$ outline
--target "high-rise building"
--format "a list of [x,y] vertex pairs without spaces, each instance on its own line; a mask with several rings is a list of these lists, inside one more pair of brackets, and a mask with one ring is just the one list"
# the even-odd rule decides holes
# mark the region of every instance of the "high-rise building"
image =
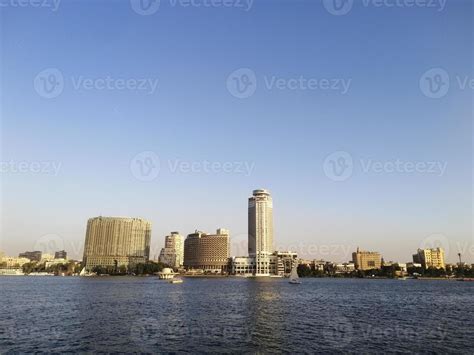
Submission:
[[198,269],[215,272],[217,271],[222,272],[227,271],[228,262],[230,254],[230,242],[229,231],[224,229],[218,229],[215,235],[206,234],[206,233],[198,231],[188,235],[184,243],[184,266],[189,269]]
[[365,270],[380,269],[381,267],[382,261],[380,253],[367,251],[362,251],[357,248],[357,251],[352,254],[354,265],[357,270]]
[[248,200],[248,248],[249,256],[255,258],[256,275],[270,275],[270,256],[273,252],[273,205],[272,198],[269,191],[264,189],[253,190],[253,195]]
[[20,253],[19,256],[21,258],[26,258],[32,261],[40,262],[42,258],[42,252],[40,251],[25,251],[27,252]]
[[165,247],[161,249],[159,260],[161,262],[172,267],[178,268],[183,266],[184,258],[184,238],[177,232],[171,232],[171,234],[165,237]]
[[59,251],[55,252],[55,254],[54,258],[57,259],[67,259],[67,252],[63,250],[61,251]]
[[431,267],[438,268],[445,268],[444,251],[442,248],[433,248],[431,249],[418,249],[416,254],[413,255],[413,262],[421,264],[423,268],[427,269]]
[[138,218],[100,217],[96,217],[88,220],[85,242],[84,255],[83,260],[86,270],[91,270],[96,266],[101,266],[105,267],[110,266],[117,267],[123,265],[127,267],[138,263],[144,263],[149,260],[151,229],[151,223],[145,220]]

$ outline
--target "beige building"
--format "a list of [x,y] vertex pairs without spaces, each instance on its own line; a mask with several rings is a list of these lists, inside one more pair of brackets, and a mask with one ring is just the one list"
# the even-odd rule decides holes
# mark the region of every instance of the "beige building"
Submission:
[[139,263],[143,263],[149,260],[151,229],[151,223],[145,220],[138,218],[104,217],[96,217],[88,220],[85,242],[83,261],[86,269],[90,271],[96,266],[127,266]]
[[184,266],[189,269],[201,269],[205,271],[222,272],[227,271],[228,260],[230,255],[230,240],[229,231],[224,229],[218,229],[216,234],[212,235],[197,231],[194,233],[188,235],[184,243]]
[[255,258],[256,275],[270,275],[270,257],[274,250],[273,241],[273,202],[269,191],[264,189],[253,190],[253,195],[248,200],[248,250],[249,256]]
[[161,249],[159,260],[161,262],[172,267],[177,268],[183,266],[184,260],[184,238],[177,232],[171,232],[171,234],[165,237],[165,247]]
[[443,248],[434,248],[430,249],[418,249],[416,254],[413,255],[413,263],[421,263],[422,267],[426,269],[430,267],[439,268],[445,268],[445,254]]
[[352,254],[353,260],[354,265],[357,270],[364,270],[381,269],[381,256],[379,252],[362,251],[357,248],[357,251]]
[[32,262],[30,260],[30,259],[22,257],[15,257],[3,256],[0,260],[1,264],[3,264],[3,267],[10,269],[13,268],[21,268],[24,264]]

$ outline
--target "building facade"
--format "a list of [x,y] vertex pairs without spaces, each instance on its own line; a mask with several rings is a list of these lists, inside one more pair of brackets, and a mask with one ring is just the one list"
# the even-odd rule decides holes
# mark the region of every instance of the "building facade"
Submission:
[[104,217],[96,217],[88,220],[85,242],[83,262],[87,271],[91,271],[95,266],[108,267],[128,266],[140,263],[144,263],[149,260],[151,229],[151,223],[145,220],[138,218]]
[[27,258],[31,261],[33,261],[40,262],[42,258],[42,252],[40,251],[27,251],[23,253],[21,253],[19,254],[19,258]]
[[445,254],[443,248],[434,248],[430,249],[418,249],[416,254],[413,255],[413,262],[421,264],[424,269],[427,269],[431,267],[437,268],[441,268],[445,269],[446,265],[445,264]]
[[381,267],[382,259],[380,253],[367,251],[362,251],[357,248],[357,251],[352,254],[353,260],[354,265],[357,270],[365,270],[380,269]]
[[4,256],[0,259],[0,263],[4,265],[1,266],[4,267],[8,269],[15,269],[20,268],[25,264],[29,263],[32,261],[28,258],[22,257],[12,257]]
[[54,258],[57,259],[67,259],[67,252],[63,250],[61,251],[59,251],[55,252]]
[[273,242],[273,202],[269,191],[264,189],[253,190],[253,195],[248,200],[248,252],[250,257],[254,257],[256,269],[255,274],[258,275],[270,275],[270,257],[274,251]]
[[171,232],[171,234],[165,237],[165,247],[161,249],[159,260],[161,262],[172,267],[177,268],[183,266],[184,260],[184,238],[177,232]]
[[188,269],[200,269],[206,272],[227,272],[228,262],[230,254],[230,240],[229,231],[224,229],[218,229],[215,235],[206,234],[206,233],[198,231],[188,235],[184,243],[184,266]]

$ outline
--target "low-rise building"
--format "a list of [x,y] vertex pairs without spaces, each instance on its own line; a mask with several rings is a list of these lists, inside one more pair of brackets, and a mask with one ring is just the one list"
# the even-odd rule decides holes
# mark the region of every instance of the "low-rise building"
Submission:
[[201,269],[207,272],[227,272],[228,266],[228,262],[230,255],[230,240],[229,231],[221,228],[217,230],[216,234],[212,235],[197,230],[193,233],[188,235],[184,243],[184,266],[188,269]]
[[363,251],[358,248],[352,255],[356,270],[368,270],[379,269],[381,268],[382,260],[380,253],[376,252],[367,251]]
[[58,258],[54,258],[54,259],[46,261],[45,262],[45,268],[48,268],[55,265],[62,264],[67,264],[68,262],[68,260],[63,258],[62,259]]
[[441,268],[445,269],[444,250],[441,248],[433,248],[429,249],[418,249],[416,254],[413,255],[413,263],[420,263],[425,270],[431,267],[436,268]]
[[21,258],[27,258],[31,261],[33,261],[40,262],[42,258],[42,252],[40,251],[25,251],[27,252],[20,253],[19,256]]
[[54,258],[57,259],[67,259],[67,252],[63,250],[61,251],[59,251],[55,252]]
[[242,275],[247,276],[254,275],[256,270],[255,261],[255,257],[243,256],[238,257],[231,257],[229,260],[229,272],[234,275]]
[[5,268],[10,269],[21,268],[24,264],[32,262],[30,260],[30,259],[22,257],[10,257],[6,256],[1,259],[2,264]]

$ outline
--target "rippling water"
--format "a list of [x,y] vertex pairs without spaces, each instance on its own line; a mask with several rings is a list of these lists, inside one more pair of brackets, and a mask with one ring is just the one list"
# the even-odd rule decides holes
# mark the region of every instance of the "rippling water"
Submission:
[[75,351],[106,352],[230,352],[367,353],[398,352],[474,354],[474,283],[453,281],[328,279],[304,279],[302,285],[291,285],[284,279],[185,279],[184,284],[170,284],[155,278],[104,277],[100,278],[20,277],[0,277],[0,352],[66,352]]

